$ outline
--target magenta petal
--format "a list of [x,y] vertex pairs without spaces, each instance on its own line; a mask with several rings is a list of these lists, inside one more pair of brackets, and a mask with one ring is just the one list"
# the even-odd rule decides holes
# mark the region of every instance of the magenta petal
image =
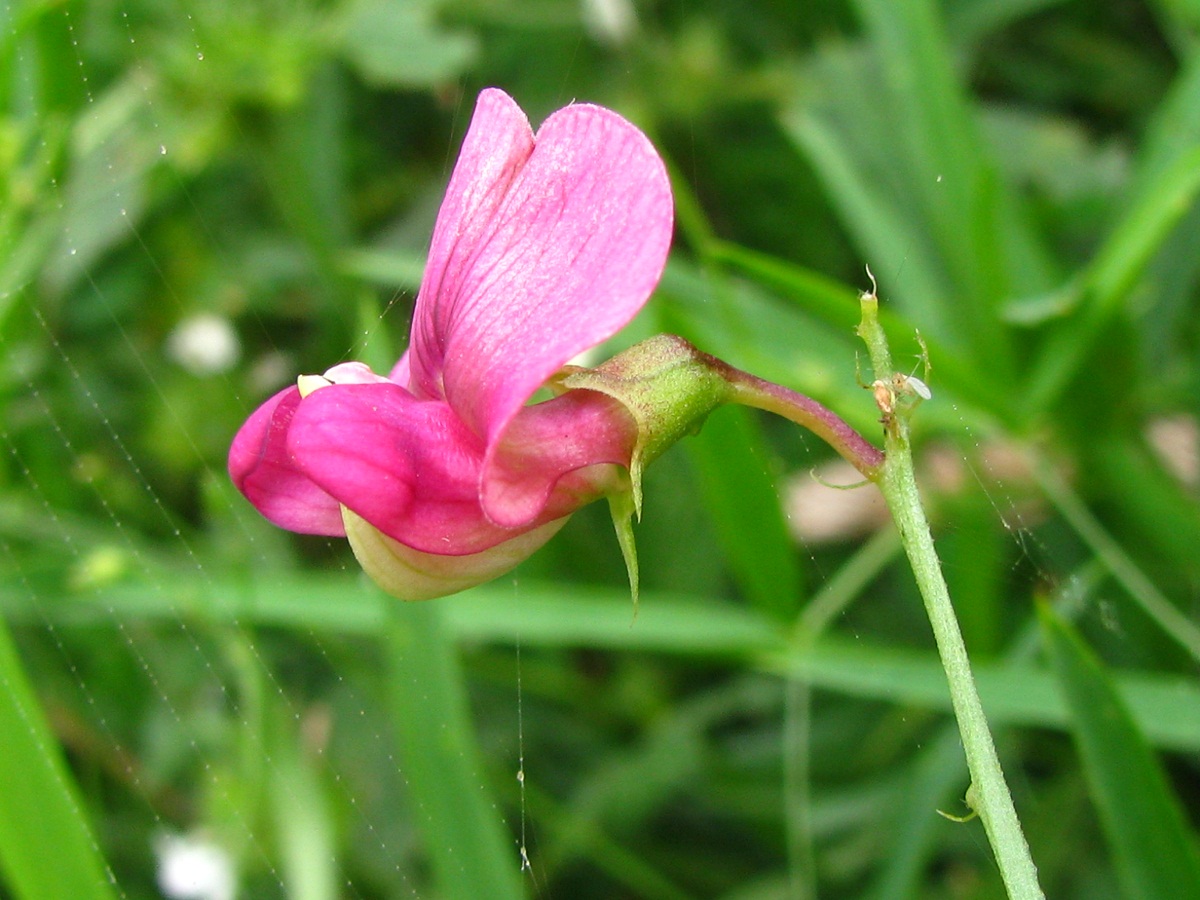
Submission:
[[478,97],[475,110],[438,215],[412,322],[410,349],[406,354],[412,374],[411,382],[395,378],[419,397],[429,399],[443,397],[442,373],[445,336],[453,330],[458,291],[474,258],[475,250],[489,239],[497,210],[502,206],[513,182],[533,150],[534,138],[526,116],[508,94],[496,89],[486,89]]
[[228,470],[235,485],[268,520],[283,528],[302,533],[341,536],[345,534],[339,504],[298,469],[288,453],[286,440],[295,412],[301,402],[299,391],[293,386],[278,393],[262,404],[240,428],[232,443],[228,460]]
[[[362,527],[356,553],[377,546],[403,571],[405,585],[419,574],[428,582],[419,594],[483,577],[532,550],[579,505],[626,487],[618,467],[630,467],[638,432],[628,410],[603,395],[580,390],[529,408],[526,402],[568,360],[611,336],[641,310],[662,273],[672,233],[672,202],[665,167],[643,134],[612,111],[588,105],[572,105],[549,117],[535,138],[523,113],[507,95],[495,89],[481,93],[435,228],[427,267],[417,301],[409,349],[386,380],[354,362],[302,380],[305,398],[294,387],[269,400],[243,426],[230,450],[229,469],[236,484],[272,522],[297,531],[342,535],[342,515]],[[442,565],[445,557],[460,557],[462,565]],[[383,536],[408,548],[398,552]]]
[[508,540],[522,532],[567,515],[609,488],[613,473],[588,471],[598,463],[628,464],[636,429],[623,407],[608,398],[591,392],[576,392],[524,410],[513,425],[514,442],[505,441],[487,485],[489,507],[498,517],[486,515],[480,501],[480,475],[484,446],[444,402],[419,400],[396,384],[329,386],[314,392],[300,405],[288,434],[288,449],[304,472],[324,490],[387,536],[422,552],[449,555],[474,554]]
[[619,486],[617,471],[592,471],[588,468],[607,463],[629,469],[637,435],[637,423],[622,404],[612,398],[592,391],[573,391],[554,399],[525,408],[515,417],[494,454],[481,488],[482,503],[490,520],[512,528],[546,515],[562,515]]
[[[520,140],[523,116],[509,97],[488,90],[481,97],[441,213],[414,318],[411,359],[414,390],[432,396],[441,393],[471,428],[491,445],[534,391],[569,359],[614,334],[641,309],[661,275],[672,233],[672,202],[665,167],[644,135],[614,112],[588,105],[572,105],[550,116],[539,131],[531,154]],[[464,210],[471,210],[474,220],[463,222]]]
[[479,503],[478,487],[483,448],[481,442],[443,401],[419,400],[397,384],[332,385],[313,392],[300,406],[288,434],[288,449],[308,477],[352,511],[390,537],[423,552],[456,555],[479,552],[512,536],[486,519]]
[[410,377],[410,355],[407,349],[393,367],[388,376],[389,380],[406,387],[409,387]]

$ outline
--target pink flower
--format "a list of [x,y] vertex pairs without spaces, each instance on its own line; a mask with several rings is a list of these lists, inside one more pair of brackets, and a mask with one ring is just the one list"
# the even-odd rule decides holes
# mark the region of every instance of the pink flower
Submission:
[[448,594],[503,573],[544,543],[576,508],[603,495],[628,489],[627,471],[638,442],[637,424],[621,402],[593,390],[573,390],[532,406],[529,399],[573,357],[612,336],[642,308],[661,276],[672,233],[672,200],[664,165],[642,132],[609,110],[580,103],[549,116],[535,138],[522,111],[508,95],[492,88],[481,93],[435,227],[427,266],[416,304],[409,348],[386,378],[357,363],[338,365],[323,376],[306,376],[262,405],[240,429],[230,450],[229,471],[236,485],[269,521],[296,532],[348,536],[360,563],[384,588],[408,600]]

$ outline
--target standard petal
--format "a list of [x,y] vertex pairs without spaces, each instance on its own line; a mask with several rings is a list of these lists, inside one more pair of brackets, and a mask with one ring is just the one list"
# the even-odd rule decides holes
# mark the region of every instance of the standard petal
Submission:
[[293,386],[280,392],[261,405],[240,428],[231,446],[228,462],[229,473],[236,486],[267,519],[280,527],[302,533],[344,536],[340,505],[296,467],[287,450],[286,441],[295,412],[301,402],[299,390]]
[[391,370],[388,376],[389,380],[393,381],[403,386],[408,387],[410,382],[410,353],[406,350]]
[[[568,107],[547,118],[526,161],[517,170],[510,125],[497,134],[510,184],[500,203],[495,203],[501,178],[490,181],[489,204],[476,203],[472,209],[487,219],[449,229],[439,222],[431,264],[437,259],[436,276],[423,284],[413,328],[411,359],[414,386],[431,393],[440,373],[443,396],[473,430],[492,445],[535,390],[568,360],[614,334],[640,310],[660,278],[672,234],[672,201],[665,167],[644,134],[612,111],[583,104]],[[500,117],[491,112],[484,121],[480,112],[468,135],[473,169],[478,165],[474,138],[491,141],[487,123]],[[459,184],[458,169],[447,202],[456,218],[464,205],[452,194]],[[489,106],[499,101],[489,92],[484,92]]]
[[534,147],[534,136],[525,115],[510,96],[496,88],[481,92],[436,221],[430,251],[414,311],[410,351],[405,354],[410,363],[396,380],[410,388],[415,395],[427,399],[443,397],[442,370],[445,340],[453,325],[456,287],[464,281],[464,270],[471,265],[476,249],[490,238],[494,217]]

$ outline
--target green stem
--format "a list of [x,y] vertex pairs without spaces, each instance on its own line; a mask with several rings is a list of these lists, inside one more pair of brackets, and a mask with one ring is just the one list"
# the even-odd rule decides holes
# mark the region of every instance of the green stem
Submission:
[[998,758],[970,668],[968,657],[917,489],[912,460],[907,416],[913,406],[914,394],[908,392],[906,378],[894,375],[884,332],[878,320],[878,301],[872,293],[862,298],[862,321],[858,329],[870,352],[875,376],[876,399],[883,413],[886,457],[876,480],[890,508],[929,616],[947,679],[972,781],[971,804],[982,820],[1009,896],[1021,900],[1044,897]]

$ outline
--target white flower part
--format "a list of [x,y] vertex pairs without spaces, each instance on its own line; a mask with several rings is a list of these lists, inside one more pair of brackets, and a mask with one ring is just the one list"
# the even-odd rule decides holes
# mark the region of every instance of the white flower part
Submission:
[[599,42],[617,46],[625,44],[633,36],[638,24],[636,12],[631,0],[582,0],[582,15],[584,24],[591,36]]
[[229,371],[238,361],[241,351],[240,343],[233,327],[228,319],[211,313],[201,313],[185,319],[172,331],[167,341],[167,350],[172,359],[192,374],[200,376],[219,374]]
[[591,368],[598,364],[599,358],[599,352],[597,348],[593,347],[585,350],[568,360],[567,365],[585,368]]
[[921,400],[928,400],[932,399],[932,392],[925,382],[915,376],[906,376],[906,384]]
[[384,383],[390,380],[385,376],[376,374],[364,363],[354,361],[339,364],[327,370],[322,377],[331,383],[343,385],[348,384]]
[[196,835],[163,835],[156,840],[155,847],[159,862],[157,877],[158,885],[163,895],[170,900],[234,900],[234,874],[232,862],[226,851],[207,838]]
[[330,386],[332,382],[324,376],[306,374],[298,377],[297,381],[297,385],[301,398],[305,398],[312,394],[316,390]]
[[390,381],[387,377],[375,374],[368,366],[360,362],[349,362],[336,365],[328,370],[322,375],[300,375],[296,383],[302,398],[310,395],[313,391],[333,385],[384,383]]

